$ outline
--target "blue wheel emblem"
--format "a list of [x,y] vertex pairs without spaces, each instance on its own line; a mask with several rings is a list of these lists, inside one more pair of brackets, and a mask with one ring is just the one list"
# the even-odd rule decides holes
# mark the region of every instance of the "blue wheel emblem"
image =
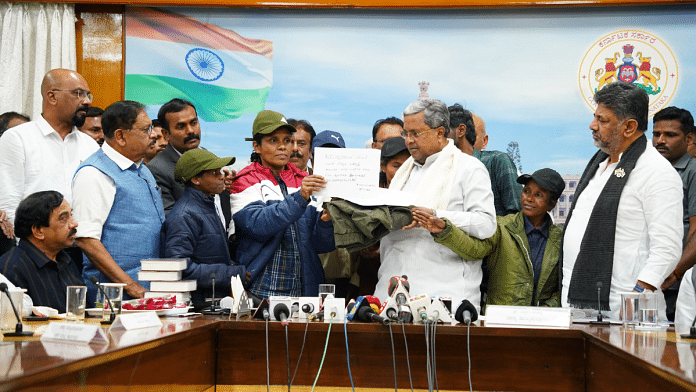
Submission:
[[221,58],[216,54],[208,49],[196,48],[189,51],[186,56],[185,59],[187,66],[191,73],[198,79],[207,82],[215,81],[221,77],[224,72],[224,64]]

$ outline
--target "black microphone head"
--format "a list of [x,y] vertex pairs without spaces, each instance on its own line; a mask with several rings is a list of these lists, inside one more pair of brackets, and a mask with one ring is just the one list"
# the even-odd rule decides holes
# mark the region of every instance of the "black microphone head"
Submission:
[[216,277],[216,275],[213,271],[210,276],[211,280],[214,280]]
[[97,278],[93,276],[92,275],[89,279],[94,285],[98,285],[98,283],[99,283]]
[[600,289],[601,289],[603,284],[602,283],[601,281],[598,281],[596,285],[597,288]]
[[3,282],[4,283],[0,283],[0,291],[3,291],[4,292],[8,290],[8,286],[7,284]]
[[360,321],[367,322],[371,322],[372,320],[369,316],[369,314],[374,313],[374,310],[369,306],[363,306],[358,309],[356,315],[358,320]]
[[464,312],[468,310],[471,314],[471,322],[478,320],[478,314],[474,305],[470,301],[465,299],[460,304],[455,313],[455,319],[460,322],[464,324]]
[[283,303],[279,303],[274,307],[273,312],[274,316],[276,320],[281,320],[281,315],[284,314],[286,319],[289,315],[289,311],[288,307],[284,304]]

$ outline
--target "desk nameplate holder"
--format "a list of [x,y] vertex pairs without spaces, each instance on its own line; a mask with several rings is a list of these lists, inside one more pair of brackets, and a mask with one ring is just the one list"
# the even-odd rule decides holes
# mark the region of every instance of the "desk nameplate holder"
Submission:
[[130,330],[153,327],[162,327],[162,323],[155,311],[147,311],[138,313],[122,314],[117,316],[116,319],[109,329],[109,331],[116,329],[121,329]]
[[532,327],[557,328],[569,328],[571,323],[571,308],[536,307],[490,305],[486,307],[485,326],[509,326]]
[[94,343],[108,343],[108,338],[100,326],[96,324],[65,322],[50,322],[46,330],[41,337],[41,341],[55,341],[72,342],[85,344]]

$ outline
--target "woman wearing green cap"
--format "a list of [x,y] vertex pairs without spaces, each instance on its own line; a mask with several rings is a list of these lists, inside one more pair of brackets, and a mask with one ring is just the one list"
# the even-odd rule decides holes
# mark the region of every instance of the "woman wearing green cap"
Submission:
[[267,298],[274,295],[293,296],[318,296],[318,285],[324,282],[324,273],[317,254],[334,250],[333,225],[327,211],[322,211],[315,206],[316,201],[311,195],[325,186],[323,177],[304,173],[289,162],[292,143],[291,133],[295,130],[280,113],[266,110],[259,113],[253,125],[253,144],[252,163],[239,172],[231,189],[231,206],[238,242],[237,259],[252,275],[247,288],[256,298]]

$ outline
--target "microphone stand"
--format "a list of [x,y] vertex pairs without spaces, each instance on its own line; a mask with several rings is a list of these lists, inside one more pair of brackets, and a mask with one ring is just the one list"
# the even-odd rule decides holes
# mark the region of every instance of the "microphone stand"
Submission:
[[211,273],[212,289],[212,296],[211,305],[209,309],[207,310],[202,310],[201,313],[207,315],[219,315],[223,314],[223,311],[215,309],[217,308],[215,302],[215,280],[216,276],[215,273]]
[[9,337],[34,336],[34,332],[30,331],[23,331],[23,325],[21,321],[21,318],[18,313],[11,296],[8,287],[6,283],[0,283],[0,290],[6,294],[11,305],[17,320],[18,321],[15,328],[15,332],[8,332],[3,334],[4,336]]
[[[106,294],[102,287],[99,283],[96,277],[92,276],[89,280],[97,287],[104,297],[111,310],[109,320],[102,320],[100,323],[103,325],[108,325],[112,324],[115,320],[116,315],[115,314],[115,310],[109,298]],[[103,303],[102,306],[103,308]]]
[[610,325],[610,322],[606,321],[603,320],[603,316],[601,312],[601,299],[600,301],[601,294],[602,282],[597,282],[598,296],[598,309],[597,320],[595,321],[591,321],[590,324],[593,325],[597,325],[606,326]]

